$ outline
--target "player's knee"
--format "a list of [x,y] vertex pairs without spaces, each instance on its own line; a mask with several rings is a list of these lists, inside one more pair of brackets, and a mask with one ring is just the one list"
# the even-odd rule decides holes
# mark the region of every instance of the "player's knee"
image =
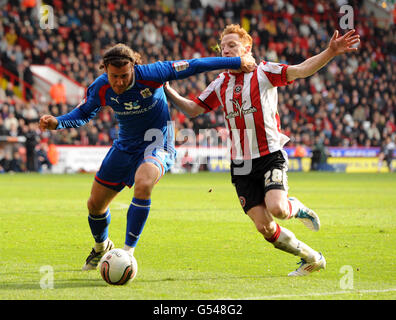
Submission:
[[137,198],[142,199],[146,199],[150,197],[153,188],[153,184],[150,180],[141,178],[135,181],[134,190],[134,196]]
[[94,215],[99,215],[104,213],[102,212],[106,210],[104,209],[103,209],[101,205],[96,202],[92,197],[90,197],[87,202],[87,206],[89,214]]
[[271,214],[273,216],[279,219],[286,219],[288,216],[289,215],[287,211],[289,209],[283,203],[279,202],[274,202],[268,205],[267,203],[267,209]]
[[94,214],[95,210],[95,204],[93,200],[91,199],[93,198],[89,198],[87,202],[87,207],[88,211],[90,214]]

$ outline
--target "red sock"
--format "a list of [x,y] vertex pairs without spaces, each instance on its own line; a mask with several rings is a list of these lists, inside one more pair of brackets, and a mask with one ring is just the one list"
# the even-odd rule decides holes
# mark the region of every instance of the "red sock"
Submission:
[[272,243],[276,241],[279,237],[280,233],[281,230],[279,225],[277,223],[276,226],[276,230],[274,234],[269,238],[265,238],[267,241]]

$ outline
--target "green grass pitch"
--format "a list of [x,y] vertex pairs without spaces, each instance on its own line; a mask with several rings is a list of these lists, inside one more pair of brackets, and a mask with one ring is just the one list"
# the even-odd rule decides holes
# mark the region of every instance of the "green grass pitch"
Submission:
[[[312,232],[297,220],[277,221],[294,232],[298,238],[324,254],[327,261],[327,269],[302,278],[291,278],[286,275],[297,267],[298,258],[275,249],[261,237],[248,217],[243,214],[228,174],[200,173],[180,175],[167,174],[154,189],[150,215],[135,253],[139,266],[137,278],[126,286],[110,286],[103,281],[98,271],[82,272],[81,268],[93,244],[87,220],[86,203],[93,178],[92,174],[60,175],[19,174],[13,175],[0,175],[0,300],[41,299],[59,300],[70,299],[196,300],[233,299],[266,300],[283,299],[396,299],[396,178],[395,174],[289,173],[290,195],[295,196],[318,213],[323,227],[319,232]],[[132,198],[132,190],[125,188],[111,205],[112,220],[109,235],[117,247],[123,247],[127,208]]]

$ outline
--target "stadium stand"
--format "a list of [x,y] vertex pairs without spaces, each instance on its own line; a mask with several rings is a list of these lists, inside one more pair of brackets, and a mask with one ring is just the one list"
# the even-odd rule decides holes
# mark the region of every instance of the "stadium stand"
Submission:
[[[67,112],[76,106],[63,101],[43,103],[33,85],[32,65],[45,64],[86,87],[101,73],[98,67],[104,47],[121,41],[143,55],[143,64],[161,60],[174,60],[218,55],[212,48],[217,44],[220,32],[228,23],[241,23],[249,32],[254,40],[253,54],[257,59],[292,64],[296,64],[324,49],[332,33],[337,27],[339,5],[347,1],[274,1],[238,0],[220,2],[223,6],[202,5],[210,1],[106,0],[73,1],[46,0],[44,4],[52,6],[55,19],[53,28],[38,28],[40,18],[36,1],[4,1],[0,2],[0,135],[4,141],[16,141],[8,152],[0,153],[0,171],[11,171],[10,160],[18,171],[40,171],[39,155],[45,154],[46,144],[110,145],[117,136],[117,124],[109,108],[104,108],[94,120],[84,127],[52,133],[41,133],[36,125],[40,115],[48,112],[56,116]],[[396,61],[395,21],[386,21],[367,11],[362,1],[348,1],[354,9],[356,28],[361,37],[360,54],[339,56],[319,73],[305,80],[298,80],[292,85],[279,89],[279,111],[283,131],[292,138],[288,146],[304,145],[312,147],[319,136],[325,146],[379,146],[389,135],[394,141],[396,134],[396,75],[393,71]],[[200,128],[224,128],[224,122],[221,109],[190,120],[171,105],[172,118],[177,131],[187,127],[198,133]],[[188,81],[171,83],[182,95],[194,97],[215,78],[216,72],[191,77]]]

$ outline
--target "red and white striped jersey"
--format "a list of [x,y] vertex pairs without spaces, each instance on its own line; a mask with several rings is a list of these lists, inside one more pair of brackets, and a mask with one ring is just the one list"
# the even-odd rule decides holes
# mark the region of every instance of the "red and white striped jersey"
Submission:
[[262,61],[258,66],[255,71],[248,73],[238,73],[224,72],[217,77],[194,101],[200,105],[207,112],[214,110],[221,106],[223,107],[225,122],[230,134],[231,142],[231,158],[236,160],[257,158],[282,149],[283,146],[289,139],[286,135],[282,134],[280,128],[280,119],[277,109],[278,98],[276,86],[282,86],[292,82],[287,82],[286,75],[287,65]]

